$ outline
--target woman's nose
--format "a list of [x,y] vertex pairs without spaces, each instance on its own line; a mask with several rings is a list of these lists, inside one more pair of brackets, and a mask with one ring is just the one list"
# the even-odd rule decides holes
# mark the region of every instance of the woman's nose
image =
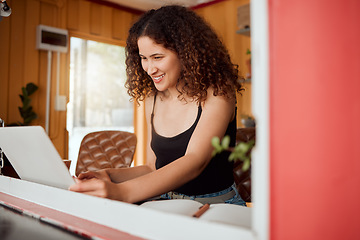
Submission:
[[147,71],[148,75],[154,75],[152,74],[156,73],[157,69],[155,65],[150,61],[149,60]]

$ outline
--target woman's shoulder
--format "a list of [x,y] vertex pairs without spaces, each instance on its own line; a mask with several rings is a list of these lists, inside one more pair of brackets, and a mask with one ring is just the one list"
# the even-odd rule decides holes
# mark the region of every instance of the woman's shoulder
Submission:
[[203,105],[207,105],[209,102],[209,105],[218,103],[219,104],[233,105],[236,104],[236,98],[233,98],[229,96],[220,95],[220,94],[215,92],[214,88],[209,87],[207,91],[207,96],[205,100],[202,104]]
[[205,118],[212,119],[221,116],[221,118],[224,117],[226,124],[230,122],[233,118],[236,111],[236,99],[221,95],[217,94],[214,95],[214,91],[210,90],[205,101],[201,103],[202,109],[202,114],[207,117]]

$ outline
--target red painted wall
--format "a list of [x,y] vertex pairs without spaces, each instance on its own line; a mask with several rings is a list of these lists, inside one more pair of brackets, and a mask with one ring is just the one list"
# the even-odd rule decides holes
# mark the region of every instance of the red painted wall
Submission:
[[360,33],[360,0],[321,0],[309,1],[287,0],[268,0],[269,6],[270,106],[270,239],[278,240],[360,239]]

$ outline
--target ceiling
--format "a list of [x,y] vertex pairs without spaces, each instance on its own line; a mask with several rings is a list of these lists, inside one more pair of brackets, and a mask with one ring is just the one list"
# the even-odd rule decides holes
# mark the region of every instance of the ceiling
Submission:
[[194,7],[202,4],[206,4],[212,2],[216,2],[219,0],[102,0],[97,2],[102,2],[106,3],[106,2],[118,5],[124,7],[142,11],[147,11],[151,9],[155,9],[160,7],[164,5],[172,4],[176,4],[181,5],[188,7]]

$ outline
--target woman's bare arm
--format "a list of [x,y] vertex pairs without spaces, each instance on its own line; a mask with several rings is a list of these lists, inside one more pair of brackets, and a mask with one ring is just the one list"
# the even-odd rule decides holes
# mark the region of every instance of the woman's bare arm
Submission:
[[188,146],[186,154],[182,157],[167,165],[157,170],[142,176],[122,183],[118,185],[117,195],[112,197],[127,202],[137,202],[151,197],[156,196],[179,187],[197,177],[205,168],[211,159],[211,155],[213,148],[211,144],[211,140],[214,136],[223,137],[229,123],[234,116],[235,100],[230,100],[217,96],[217,97],[210,95],[203,108],[203,112],[199,122],[192,136]]
[[[152,128],[148,127],[147,134],[147,160],[145,165],[143,165],[127,168],[109,168],[93,172],[89,172],[81,173],[78,177],[79,180],[86,180],[96,178],[106,181],[110,181],[114,183],[119,183],[130,180],[149,173],[155,170],[155,162],[156,158],[154,153],[151,149],[150,145],[151,139],[151,129]],[[149,126],[150,122],[152,109],[153,97],[148,97],[145,102],[145,106],[147,126]],[[71,190],[75,190],[72,187]]]

